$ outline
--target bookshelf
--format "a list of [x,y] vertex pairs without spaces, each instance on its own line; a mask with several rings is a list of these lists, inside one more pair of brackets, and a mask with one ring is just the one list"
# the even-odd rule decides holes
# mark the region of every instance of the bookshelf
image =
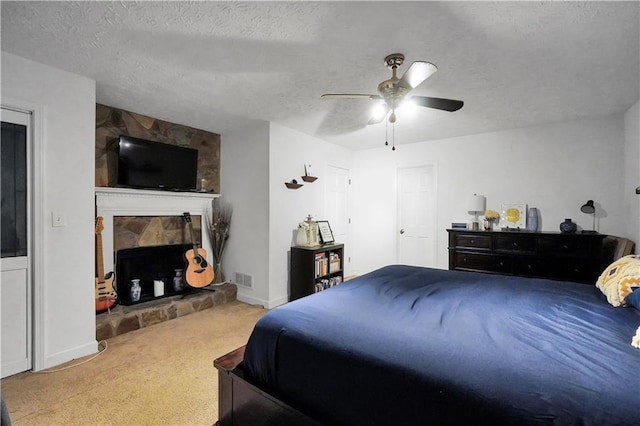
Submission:
[[343,262],[344,254],[344,244],[328,244],[312,247],[291,247],[291,254],[289,294],[289,302],[311,294],[321,291],[339,284],[343,282],[344,274]]

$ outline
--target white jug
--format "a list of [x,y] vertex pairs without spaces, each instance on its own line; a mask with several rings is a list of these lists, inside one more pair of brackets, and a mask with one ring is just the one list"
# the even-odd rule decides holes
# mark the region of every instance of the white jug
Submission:
[[311,247],[316,246],[320,244],[319,239],[319,235],[317,223],[313,220],[310,214],[305,221],[298,224],[296,239],[296,246]]

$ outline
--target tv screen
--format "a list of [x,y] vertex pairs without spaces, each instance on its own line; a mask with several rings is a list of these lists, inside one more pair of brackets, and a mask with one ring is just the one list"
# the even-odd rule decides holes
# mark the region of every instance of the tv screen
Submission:
[[120,135],[117,147],[117,185],[138,188],[192,191],[196,189],[197,175],[197,165],[198,151],[194,149],[145,140],[128,136]]

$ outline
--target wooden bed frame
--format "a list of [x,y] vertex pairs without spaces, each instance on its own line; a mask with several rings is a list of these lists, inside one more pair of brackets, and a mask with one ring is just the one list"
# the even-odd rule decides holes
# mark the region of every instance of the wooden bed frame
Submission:
[[218,405],[219,419],[216,425],[221,426],[257,426],[261,425],[286,426],[321,425],[321,423],[300,411],[251,381],[246,377],[243,368],[245,345],[213,361],[214,366],[218,371]]

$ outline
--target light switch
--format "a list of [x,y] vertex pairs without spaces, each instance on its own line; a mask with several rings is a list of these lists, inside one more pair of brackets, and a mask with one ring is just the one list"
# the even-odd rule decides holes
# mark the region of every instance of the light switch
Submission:
[[57,212],[52,212],[52,226],[55,227],[65,227],[66,225],[66,217],[63,213]]

